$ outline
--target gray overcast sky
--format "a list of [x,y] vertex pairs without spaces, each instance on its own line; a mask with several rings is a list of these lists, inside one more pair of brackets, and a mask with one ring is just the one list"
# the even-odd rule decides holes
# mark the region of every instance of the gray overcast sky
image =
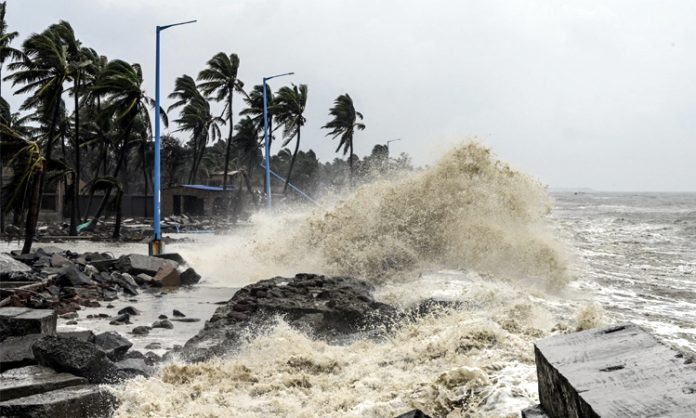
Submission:
[[314,148],[322,160],[333,159],[335,146],[319,128],[328,120],[328,110],[337,95],[348,92],[364,115],[367,129],[356,136],[356,154],[365,155],[375,144],[399,137],[403,141],[391,143],[392,153],[407,151],[418,165],[433,163],[455,143],[474,136],[492,148],[499,157],[554,187],[589,187],[602,190],[696,191],[696,1],[584,0],[461,0],[457,1],[297,0],[9,0],[7,20],[11,30],[19,31],[21,39],[61,19],[69,20],[83,43],[110,57],[143,64],[147,91],[154,96],[154,26],[197,18],[199,23],[163,32],[163,95],[171,92],[175,78],[184,73],[195,76],[209,58],[219,51],[238,53],[241,60],[240,77],[249,88],[264,76],[293,70],[297,75],[282,81],[309,84],[309,100],[302,148]]

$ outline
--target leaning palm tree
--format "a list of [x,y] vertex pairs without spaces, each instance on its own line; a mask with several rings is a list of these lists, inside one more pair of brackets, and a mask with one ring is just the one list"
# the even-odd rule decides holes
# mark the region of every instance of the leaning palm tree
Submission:
[[[22,103],[21,110],[31,110],[36,113],[36,120],[40,121],[42,132],[39,144],[41,148],[42,161],[51,162],[54,141],[58,135],[57,129],[60,114],[65,107],[62,99],[63,85],[70,77],[66,47],[55,24],[39,34],[34,34],[25,40],[23,44],[23,53],[21,58],[9,64],[8,68],[14,72],[7,78],[12,80],[13,86],[18,84],[23,85],[14,94],[29,94],[28,98]],[[26,224],[26,236],[30,239],[34,236],[41,202],[46,181],[44,168],[35,170],[33,195],[31,205],[39,205],[28,209]],[[43,163],[37,166],[43,167]]]
[[337,153],[342,147],[345,156],[349,151],[350,183],[353,188],[353,137],[355,130],[365,130],[365,124],[357,121],[363,119],[363,115],[356,111],[351,97],[347,94],[337,96],[334,102],[334,106],[330,110],[330,114],[334,118],[321,128],[332,130],[327,135],[334,139],[340,136],[340,141],[336,151]]
[[[90,94],[105,99],[104,103],[103,112],[113,118],[115,124],[119,131],[120,139],[118,145],[116,165],[111,177],[118,178],[119,173],[125,162],[130,147],[136,143],[132,134],[140,129],[150,132],[150,122],[148,106],[152,107],[154,103],[153,99],[146,95],[142,87],[143,82],[142,71],[139,64],[130,64],[121,60],[113,60],[108,63],[91,89]],[[95,215],[87,228],[93,228],[107,205],[113,185],[107,185],[104,197]],[[165,114],[162,110],[159,116],[166,126],[168,122]],[[115,225],[116,232],[121,225]]]
[[287,146],[293,138],[296,138],[295,148],[289,166],[284,187],[284,193],[287,193],[287,189],[290,182],[293,169],[300,146],[301,130],[307,119],[303,116],[306,106],[308,89],[306,84],[301,84],[298,86],[293,84],[292,88],[288,87],[282,87],[276,94],[274,109],[276,116],[276,121],[285,128],[283,135],[285,140],[282,146]]
[[[263,94],[264,90],[262,85],[255,85],[245,98],[247,107],[240,112],[240,115],[250,117],[256,127],[259,139],[263,145],[264,137],[264,105]],[[273,127],[274,115],[274,96],[270,85],[266,82],[266,94],[268,125],[268,146],[269,154],[272,147],[274,129]],[[264,176],[264,189],[267,188],[265,184],[266,180]]]
[[216,101],[221,101],[226,100],[225,111],[229,125],[229,130],[225,153],[225,157],[223,181],[223,190],[227,188],[227,183],[234,128],[233,95],[235,91],[245,94],[243,87],[243,83],[237,77],[239,65],[239,57],[235,54],[226,55],[225,53],[220,52],[213,57],[208,63],[208,67],[200,72],[197,79],[202,82],[199,86],[205,96],[214,96]]
[[225,122],[221,118],[212,116],[210,104],[200,91],[193,78],[185,74],[175,80],[175,91],[168,96],[177,101],[169,107],[168,111],[181,107],[180,117],[174,121],[179,125],[178,131],[191,132],[191,147],[193,151],[193,158],[191,170],[189,177],[189,183],[195,183],[201,163],[209,141],[214,141],[220,138],[220,124]]
[[[2,2],[0,5],[0,99],[2,96],[2,69],[7,59],[19,60],[22,56],[22,52],[10,46],[10,45],[14,39],[18,36],[18,32],[8,32],[7,24],[5,20],[6,8],[6,2]],[[3,187],[2,170],[2,163],[0,163],[0,208],[3,207],[2,192]],[[0,233],[5,232],[4,217],[4,212],[0,209]],[[0,155],[0,162],[1,160],[1,153]]]

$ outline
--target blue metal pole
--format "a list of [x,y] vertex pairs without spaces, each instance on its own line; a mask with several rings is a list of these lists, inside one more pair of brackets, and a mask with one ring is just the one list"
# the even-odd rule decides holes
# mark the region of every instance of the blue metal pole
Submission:
[[153,214],[154,230],[154,241],[161,241],[160,212],[160,116],[160,36],[161,28],[157,25],[156,32],[156,65],[155,110],[155,128],[154,167],[154,210]]
[[154,116],[155,130],[154,161],[154,186],[153,200],[154,204],[153,217],[153,227],[154,233],[153,239],[149,245],[149,253],[152,255],[158,255],[162,253],[163,249],[161,241],[160,208],[161,187],[160,178],[160,96],[160,32],[170,27],[197,22],[195,20],[161,26],[156,26],[156,55],[155,106],[155,112]]
[[272,205],[270,169],[270,151],[268,133],[268,121],[267,98],[267,89],[266,84],[267,78],[263,77],[263,98],[264,120],[264,130],[265,164],[266,191],[267,203],[267,208],[271,209]]

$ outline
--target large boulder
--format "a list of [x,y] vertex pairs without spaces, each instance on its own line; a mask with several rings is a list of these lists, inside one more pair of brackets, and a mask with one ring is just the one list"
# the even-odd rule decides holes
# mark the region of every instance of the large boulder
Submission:
[[57,371],[70,373],[86,378],[92,383],[110,383],[116,381],[118,377],[117,371],[114,365],[107,357],[105,353],[94,344],[71,337],[47,336],[35,342],[32,348],[34,356],[38,364],[52,368]]
[[247,329],[255,329],[279,315],[292,326],[301,329],[327,341],[340,340],[348,335],[363,331],[384,322],[386,318],[393,317],[396,313],[396,309],[388,305],[375,301],[372,295],[373,287],[364,281],[348,277],[330,277],[312,274],[299,274],[292,278],[278,277],[256,283],[242,288],[225,304],[218,308],[202,330],[186,343],[182,355],[191,361],[200,361],[216,355],[221,355],[236,346],[239,336]]
[[135,275],[142,273],[152,276],[154,276],[163,266],[168,265],[175,268],[179,265],[175,261],[169,260],[163,258],[146,256],[137,254],[130,254],[119,257],[116,267],[119,271]]
[[100,349],[105,352],[108,358],[114,361],[119,361],[133,345],[131,342],[117,332],[103,332],[103,333],[96,335],[94,342]]
[[26,264],[22,262],[16,260],[10,256],[4,253],[0,253],[0,274],[12,272],[31,271],[31,268]]
[[57,316],[54,310],[48,309],[36,309],[12,307],[2,307],[0,310],[0,342],[6,338],[12,336],[21,336],[31,334],[41,334],[50,335],[54,334],[56,330]]
[[50,391],[33,395],[0,402],[0,416],[7,417],[48,418],[103,417],[111,417],[118,401],[109,389],[95,385],[79,385]]
[[181,278],[179,273],[176,268],[170,265],[164,265],[157,273],[153,278],[151,284],[155,286],[168,287],[177,287],[181,285]]
[[74,287],[95,285],[97,283],[91,279],[77,268],[74,264],[70,263],[71,264],[67,264],[60,268],[57,278],[55,280],[56,284],[63,286],[70,286]]
[[33,365],[7,371],[0,374],[0,400],[5,401],[58,389],[70,386],[83,385],[88,382],[85,378],[66,373],[59,373],[49,368]]

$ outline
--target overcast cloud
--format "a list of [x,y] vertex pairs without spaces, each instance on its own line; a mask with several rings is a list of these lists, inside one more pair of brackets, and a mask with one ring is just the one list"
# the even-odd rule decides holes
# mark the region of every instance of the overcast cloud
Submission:
[[[391,143],[392,153],[408,152],[417,165],[432,164],[456,142],[473,137],[490,146],[499,157],[554,187],[589,187],[602,190],[696,191],[696,1],[602,0],[517,0],[444,1],[310,0],[9,0],[7,20],[11,30],[19,31],[21,39],[62,19],[70,21],[82,43],[112,58],[142,63],[146,78],[146,89],[154,96],[154,26],[197,18],[197,24],[171,29],[163,33],[163,94],[171,92],[175,78],[185,73],[195,76],[216,52],[236,52],[241,58],[240,77],[248,87],[261,82],[262,76],[293,70],[297,75],[271,83],[275,90],[283,83],[305,83],[309,85],[308,122],[303,133],[303,149],[313,148],[323,161],[334,158],[335,143],[326,138],[322,127],[334,98],[347,91],[365,116],[366,130],[356,135],[356,154],[367,155],[375,144],[399,137],[403,141]],[[20,99],[9,99],[16,106]]]

